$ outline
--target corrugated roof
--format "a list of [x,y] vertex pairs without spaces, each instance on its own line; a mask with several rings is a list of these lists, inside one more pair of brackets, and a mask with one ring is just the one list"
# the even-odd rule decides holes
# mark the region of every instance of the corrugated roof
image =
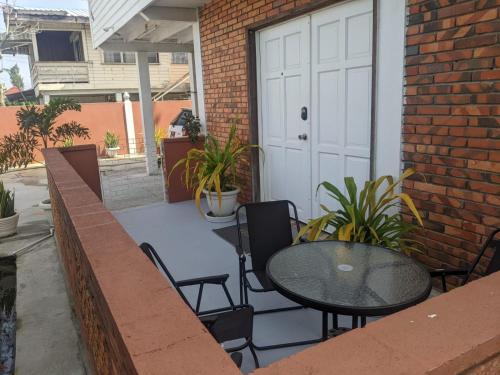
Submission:
[[16,12],[21,13],[33,15],[52,16],[57,16],[62,17],[60,16],[73,17],[83,17],[88,18],[89,16],[88,10],[76,9],[58,9],[38,8],[18,7],[13,8]]

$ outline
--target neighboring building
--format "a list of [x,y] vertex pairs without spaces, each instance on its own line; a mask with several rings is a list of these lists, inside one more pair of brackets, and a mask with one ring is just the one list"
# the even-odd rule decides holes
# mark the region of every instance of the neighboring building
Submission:
[[[99,102],[121,100],[122,93],[129,92],[133,101],[138,99],[138,76],[134,52],[124,52],[104,51],[93,48],[89,22],[88,12],[81,10],[62,10],[9,7],[3,7],[4,19],[10,30],[18,30],[8,40],[8,45],[13,47],[3,52],[25,54],[29,56],[32,83],[36,97],[45,102],[52,96],[71,96],[82,102]],[[185,53],[176,54],[151,52],[148,57],[151,77],[151,90],[153,95],[161,96],[161,99],[189,97],[189,82],[187,58]]]

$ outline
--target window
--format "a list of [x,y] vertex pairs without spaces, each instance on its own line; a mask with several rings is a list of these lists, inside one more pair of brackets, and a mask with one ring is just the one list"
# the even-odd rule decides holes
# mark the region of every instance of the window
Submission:
[[[136,64],[135,53],[133,52],[120,52],[104,51],[104,63],[111,64]],[[151,52],[153,53],[148,53],[148,62],[151,64],[155,64],[159,63],[159,57],[158,53]]]
[[188,64],[188,54],[184,52],[176,52],[172,53],[172,64]]
[[149,53],[148,56],[148,63],[153,64],[159,64],[159,54],[157,53]]
[[62,31],[40,31],[36,36],[39,59],[39,61],[85,61],[83,49],[82,32]]

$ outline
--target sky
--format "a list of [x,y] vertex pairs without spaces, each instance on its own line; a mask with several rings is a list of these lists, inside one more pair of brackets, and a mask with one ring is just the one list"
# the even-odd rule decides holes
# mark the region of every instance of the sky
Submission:
[[[10,0],[7,2],[11,5],[25,7],[46,8],[57,9],[88,9],[88,5],[87,0]],[[17,55],[19,56],[3,55],[3,59],[0,62],[0,70],[3,68],[10,68],[17,63],[20,68],[21,74],[23,78],[25,86],[25,89],[31,88],[31,80],[27,56]],[[8,88],[12,86],[10,82],[8,73],[2,72],[0,75],[0,82],[3,82],[6,86]],[[0,31],[4,31],[5,27],[2,14],[0,18]],[[0,5],[4,5],[7,0],[0,0]]]

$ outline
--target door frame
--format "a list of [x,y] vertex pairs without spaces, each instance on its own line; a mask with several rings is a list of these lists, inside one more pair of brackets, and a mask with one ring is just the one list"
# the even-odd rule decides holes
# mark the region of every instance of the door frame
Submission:
[[[270,20],[265,20],[249,26],[246,29],[247,40],[246,47],[246,51],[248,59],[247,69],[249,122],[250,140],[252,144],[261,144],[261,127],[262,123],[259,102],[260,83],[259,54],[259,32],[264,29],[277,24],[283,23],[294,18],[313,13],[332,6],[357,0],[323,0],[315,3],[292,9],[282,13],[277,17]],[[376,97],[377,87],[376,87],[378,47],[378,12],[379,0],[372,0],[373,4],[372,17],[373,17],[372,28],[372,76],[371,99],[371,119],[370,123],[371,127],[370,142],[370,178],[373,178],[375,174],[376,120]],[[252,176],[251,180],[252,190],[252,201],[260,201],[262,196],[261,187],[261,181],[263,178],[263,159],[260,155],[260,151],[253,149],[251,157],[251,168]]]

